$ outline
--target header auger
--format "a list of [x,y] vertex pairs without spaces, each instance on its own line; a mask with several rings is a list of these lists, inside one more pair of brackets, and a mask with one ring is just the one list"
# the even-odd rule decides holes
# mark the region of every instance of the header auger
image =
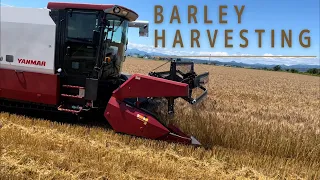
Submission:
[[[86,113],[101,112],[114,131],[135,136],[178,143],[200,145],[196,139],[183,133],[176,127],[172,125],[167,126],[158,120],[157,116],[145,108],[152,99],[159,98],[168,99],[168,113],[174,114],[174,100],[181,97],[192,105],[205,98],[207,91],[202,85],[208,83],[208,73],[199,75],[194,72],[194,64],[190,62],[181,62],[171,61],[170,71],[162,72],[151,72],[147,75],[138,74],[126,75],[121,72],[122,64],[126,58],[125,53],[128,42],[128,27],[139,28],[139,36],[148,36],[149,23],[145,21],[137,21],[138,14],[127,8],[116,5],[86,4],[49,2],[46,9],[21,8],[13,7],[1,7],[1,33],[0,86],[0,106],[28,108],[35,108],[60,111],[75,114],[79,117]],[[199,88],[204,92],[195,100],[192,96],[195,88]]]

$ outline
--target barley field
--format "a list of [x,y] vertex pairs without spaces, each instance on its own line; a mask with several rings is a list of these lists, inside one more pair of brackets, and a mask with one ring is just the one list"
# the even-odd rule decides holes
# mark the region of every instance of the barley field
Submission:
[[[316,179],[320,179],[320,77],[310,76],[297,74],[205,65],[196,65],[196,72],[210,71],[210,81],[208,85],[209,94],[206,100],[196,106],[192,106],[181,100],[177,101],[175,106],[176,116],[172,118],[165,115],[166,106],[158,108],[162,120],[176,124],[183,131],[197,138],[205,146],[199,148],[143,139],[117,134],[103,126],[94,126],[83,124],[76,124],[26,117],[6,112],[0,113],[0,179]],[[123,67],[124,72],[145,74],[164,63],[163,61],[157,61],[128,58]],[[164,66],[162,70],[170,68]]]

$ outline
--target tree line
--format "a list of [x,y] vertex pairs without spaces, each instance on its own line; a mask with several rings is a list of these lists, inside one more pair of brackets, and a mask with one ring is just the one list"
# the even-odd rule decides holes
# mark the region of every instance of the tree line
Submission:
[[313,68],[309,69],[305,72],[301,72],[297,69],[291,68],[285,69],[281,69],[283,68],[279,65],[274,66],[272,69],[264,68],[262,69],[266,70],[281,71],[291,72],[292,73],[308,74],[320,76],[320,68]]

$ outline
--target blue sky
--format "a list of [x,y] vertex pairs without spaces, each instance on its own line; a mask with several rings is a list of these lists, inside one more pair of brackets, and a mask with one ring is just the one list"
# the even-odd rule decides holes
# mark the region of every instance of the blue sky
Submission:
[[[319,0],[305,0],[301,1],[295,0],[266,0],[262,1],[252,0],[239,0],[235,1],[215,0],[204,0],[200,1],[188,0],[174,0],[170,1],[166,0],[107,0],[109,1],[101,0],[69,0],[65,2],[73,2],[106,4],[117,4],[122,5],[136,11],[139,15],[139,20],[145,20],[150,22],[150,30],[149,37],[139,37],[137,28],[129,31],[129,36],[130,48],[138,48],[150,52],[155,51],[180,55],[246,55],[297,55],[318,56],[314,59],[305,59],[265,58],[262,62],[273,63],[282,62],[286,64],[295,64],[299,63],[314,64],[319,64],[319,6]],[[21,0],[1,0],[2,3],[21,7],[46,7],[48,1],[42,0],[29,1]],[[166,29],[166,49],[154,49],[154,29],[162,30]],[[287,47],[281,48],[281,29],[287,30],[292,29],[292,48]],[[306,48],[301,47],[299,41],[299,34],[302,29],[308,29],[312,32],[304,36],[311,36],[311,48]],[[200,40],[201,48],[190,48],[190,29],[196,29],[200,31]],[[198,14],[197,16],[198,24],[188,24],[187,12],[188,10],[188,5],[195,5],[198,9]],[[164,9],[164,22],[161,24],[154,24],[154,5],[162,5]],[[175,33],[178,28],[181,32],[185,47],[172,49],[172,45]],[[224,29],[233,29],[233,39],[229,41],[235,47],[229,48],[224,47]],[[219,5],[227,5],[228,9],[224,10],[228,13],[225,18],[229,24],[219,24],[218,20],[219,16]],[[172,24],[169,23],[172,10],[174,4],[178,6],[181,23],[179,25],[176,21]],[[208,29],[213,33],[214,29],[218,29],[218,34],[215,47],[211,49],[206,30]],[[247,29],[248,33],[244,35],[248,38],[249,44],[248,48],[240,48],[239,44],[244,42],[239,36],[240,29]],[[242,23],[238,24],[234,5],[245,6],[242,16]],[[207,25],[203,23],[204,17],[203,6],[208,5],[208,15],[209,19],[213,20],[213,24]],[[262,48],[258,48],[258,35],[253,31],[256,29],[263,29],[266,31],[262,37]],[[275,47],[271,49],[271,29],[275,29]],[[255,59],[242,59],[238,61],[249,62],[255,62]]]

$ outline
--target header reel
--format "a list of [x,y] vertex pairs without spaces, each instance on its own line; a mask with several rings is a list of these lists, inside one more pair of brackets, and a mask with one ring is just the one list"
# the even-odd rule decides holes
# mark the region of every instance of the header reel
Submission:
[[[153,71],[148,74],[151,76],[161,78],[174,81],[188,84],[189,88],[188,96],[184,97],[180,97],[189,103],[193,105],[198,103],[202,101],[207,95],[207,89],[203,86],[208,83],[209,79],[209,72],[206,72],[199,75],[194,71],[194,63],[192,62],[185,62],[172,60],[171,63],[170,67],[170,71],[166,71],[158,72]],[[173,115],[174,111],[174,100],[179,97],[169,97],[168,100],[168,113]],[[202,92],[197,98],[193,98],[195,88],[199,88]],[[161,67],[160,65],[158,68]]]

